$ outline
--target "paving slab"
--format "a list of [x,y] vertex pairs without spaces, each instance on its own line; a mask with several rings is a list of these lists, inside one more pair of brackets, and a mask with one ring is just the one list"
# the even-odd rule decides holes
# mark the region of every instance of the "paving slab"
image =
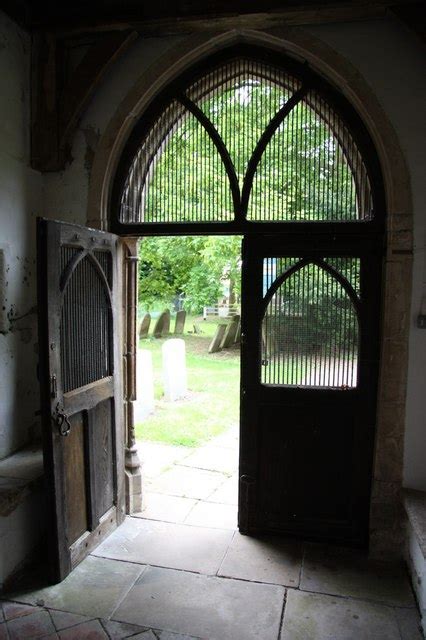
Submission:
[[227,478],[207,499],[208,502],[215,502],[224,504],[238,505],[238,485],[239,483],[237,474],[229,478]]
[[14,594],[14,598],[22,602],[44,606],[90,617],[108,618],[126,593],[141,574],[145,567],[141,565],[90,556],[80,563],[64,581],[59,584],[31,591]]
[[306,593],[295,590],[288,590],[282,629],[280,640],[400,640],[400,635],[396,618],[393,608],[369,602],[323,595]]
[[239,447],[239,428],[233,428],[212,439],[211,444],[218,447],[232,449],[238,453]]
[[88,617],[61,611],[50,610],[50,614],[53,621],[55,627],[57,631],[63,630],[63,629],[74,626],[83,622],[88,621]]
[[30,615],[16,618],[8,622],[7,624],[10,640],[21,640],[24,638],[41,638],[51,633],[55,633],[55,629],[48,612],[46,610],[40,609]]
[[167,631],[157,630],[156,628],[155,632],[158,640],[199,640],[199,638],[195,636],[191,636],[186,634],[180,634]]
[[166,471],[159,476],[153,479],[150,484],[150,490],[155,492],[196,499],[205,499],[210,495],[223,483],[226,478],[223,474],[215,472],[181,466],[175,466],[171,469]]
[[218,570],[227,548],[232,538],[232,532],[221,529],[215,529],[147,520],[136,518],[127,518],[123,524],[113,533],[93,553],[100,556],[133,562],[209,574],[215,574]]
[[90,621],[82,623],[78,625],[59,632],[60,640],[109,640],[109,637],[98,620],[90,620]]
[[298,587],[299,583],[302,557],[302,547],[299,543],[284,541],[277,537],[267,537],[255,538],[242,535],[236,532],[217,575],[259,582],[277,584],[294,587]]
[[350,596],[397,606],[415,606],[413,595],[405,569],[402,565],[376,561],[372,561],[359,552],[331,547],[324,545],[306,545],[300,588],[307,591],[344,596]]
[[395,613],[397,618],[401,639],[402,640],[423,640],[423,635],[421,631],[421,623],[420,616],[417,609],[409,608],[395,608]]
[[220,447],[209,444],[203,447],[198,448],[190,455],[180,460],[178,464],[205,470],[216,471],[229,475],[234,474],[238,468],[238,452],[228,448]]
[[195,499],[172,496],[146,491],[144,494],[144,506],[142,512],[133,514],[133,517],[139,517],[167,522],[178,523],[182,523],[197,503]]
[[190,454],[193,451],[187,447],[166,444],[154,442],[142,441],[137,441],[138,452],[142,465],[142,473],[145,478],[155,478],[170,467],[176,462]]
[[276,640],[278,634],[284,596],[284,588],[277,586],[257,584],[159,568],[149,567],[142,578],[136,583],[117,610],[113,614],[114,619],[179,633],[193,635],[211,640]]
[[6,602],[8,601],[2,603],[3,612],[4,616],[7,621],[20,617],[32,614],[36,611],[35,607],[15,602]]
[[133,637],[137,634],[142,633],[147,631],[147,629],[138,625],[131,625],[131,624],[102,619],[101,623],[103,627],[106,631],[110,640],[121,640],[125,638]]
[[187,516],[184,522],[189,525],[234,530],[237,528],[237,507],[233,505],[199,501],[194,507]]

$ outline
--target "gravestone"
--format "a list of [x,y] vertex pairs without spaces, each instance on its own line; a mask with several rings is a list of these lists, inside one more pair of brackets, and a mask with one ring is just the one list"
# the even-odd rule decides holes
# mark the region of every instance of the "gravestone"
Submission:
[[238,344],[241,340],[241,317],[239,320],[237,329],[234,342]]
[[175,401],[184,398],[187,394],[187,377],[186,364],[185,343],[184,339],[175,338],[165,341],[162,347],[163,373],[164,393],[165,401]]
[[170,310],[165,310],[158,317],[154,326],[153,334],[155,338],[160,338],[169,333],[170,327]]
[[146,349],[137,349],[137,356],[136,385],[136,400],[134,403],[134,419],[136,424],[146,419],[148,415],[154,412],[155,405],[154,396],[154,382],[152,358],[152,352]]
[[225,324],[218,324],[214,335],[209,347],[208,352],[213,353],[219,352],[222,348],[221,345],[227,325]]
[[182,335],[184,331],[184,329],[186,318],[186,312],[185,310],[181,310],[176,313],[175,327],[174,331],[175,335]]
[[222,349],[231,347],[234,343],[236,335],[238,329],[238,325],[240,320],[240,316],[236,314],[232,319],[227,326],[222,340],[221,347]]
[[148,337],[151,320],[151,315],[148,313],[146,313],[143,318],[140,325],[139,332],[139,339],[143,339]]
[[171,320],[170,312],[167,308],[163,313],[164,315],[163,327],[162,332],[162,336],[167,336],[170,332],[170,318]]

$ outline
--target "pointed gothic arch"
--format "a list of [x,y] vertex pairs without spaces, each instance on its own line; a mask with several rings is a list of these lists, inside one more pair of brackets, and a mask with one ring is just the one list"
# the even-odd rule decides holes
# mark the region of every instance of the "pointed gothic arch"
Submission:
[[[106,229],[111,225],[109,221],[112,185],[118,163],[135,121],[165,86],[181,72],[222,47],[241,42],[265,46],[274,51],[284,51],[299,60],[306,60],[340,90],[358,111],[372,138],[379,158],[383,176],[386,199],[388,239],[384,278],[385,290],[382,341],[382,358],[378,407],[378,428],[374,472],[374,488],[371,508],[372,518],[370,522],[372,554],[379,555],[398,552],[400,536],[399,518],[393,514],[398,512],[403,452],[402,448],[389,460],[395,436],[401,441],[403,436],[409,312],[411,285],[412,207],[409,174],[396,134],[373,92],[352,64],[319,39],[300,28],[283,28],[265,32],[238,30],[220,34],[199,34],[182,41],[157,60],[141,77],[125,98],[101,138],[96,153],[91,175],[87,215],[88,225]],[[396,356],[399,360],[397,371],[391,364]],[[126,246],[131,247],[133,241],[129,240]]]

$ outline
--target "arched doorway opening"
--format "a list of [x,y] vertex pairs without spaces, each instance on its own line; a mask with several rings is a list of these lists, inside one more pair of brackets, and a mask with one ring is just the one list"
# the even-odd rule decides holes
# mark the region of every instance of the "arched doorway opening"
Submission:
[[240,46],[226,48],[176,77],[147,107],[128,138],[117,169],[111,197],[111,230],[128,237],[182,234],[240,234],[244,236],[242,395],[239,522],[243,532],[271,530],[299,536],[343,541],[362,546],[367,543],[373,449],[378,387],[381,271],[384,244],[385,202],[380,166],[371,138],[355,110],[341,94],[303,63],[260,47]]

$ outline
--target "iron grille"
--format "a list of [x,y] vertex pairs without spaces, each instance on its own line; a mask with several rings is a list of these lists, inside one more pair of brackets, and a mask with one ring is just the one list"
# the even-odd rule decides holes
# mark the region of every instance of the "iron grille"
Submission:
[[[64,286],[60,329],[62,386],[65,393],[111,375],[112,371],[112,359],[110,339],[110,311],[109,302],[104,285],[90,257],[86,255],[77,264]],[[77,253],[75,249],[65,246],[61,247],[61,259],[62,273],[64,268]]]
[[373,217],[372,197],[367,169],[357,145],[343,119],[318,91],[309,87],[309,81],[297,78],[277,66],[240,56],[212,69],[186,86],[180,86],[142,140],[130,164],[121,193],[119,220],[123,224],[226,222],[241,219],[259,222],[341,222],[369,220]]
[[[310,387],[351,388],[357,386],[359,330],[356,296],[345,275],[334,273],[334,268],[328,269],[324,261],[311,262],[303,261],[296,263],[294,262],[285,269],[284,276],[276,280],[268,297],[262,324],[262,365],[261,380],[263,384]],[[340,258],[346,274],[350,267],[355,274],[357,266],[359,282],[359,258]],[[271,269],[273,258],[267,258],[264,263],[264,268]]]

